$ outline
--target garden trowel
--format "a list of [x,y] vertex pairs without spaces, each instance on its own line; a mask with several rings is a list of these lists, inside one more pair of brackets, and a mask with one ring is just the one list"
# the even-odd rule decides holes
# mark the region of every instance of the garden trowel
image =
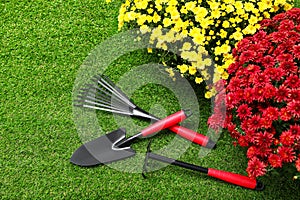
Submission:
[[182,110],[156,122],[144,129],[140,132],[126,139],[126,130],[121,128],[105,135],[101,136],[96,139],[86,143],[79,147],[73,154],[70,160],[70,162],[76,165],[89,167],[90,166],[95,166],[101,164],[106,164],[111,163],[115,161],[122,160],[135,155],[135,151],[129,146],[137,139],[140,138],[144,138],[148,136],[152,136],[159,131],[175,125],[179,123],[184,120],[191,115],[190,110]]

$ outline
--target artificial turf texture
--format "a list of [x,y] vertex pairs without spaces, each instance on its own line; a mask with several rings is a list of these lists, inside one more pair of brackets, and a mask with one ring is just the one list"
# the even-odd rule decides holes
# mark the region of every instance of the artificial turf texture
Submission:
[[[69,159],[73,152],[82,144],[76,130],[73,119],[72,106],[72,92],[78,69],[88,55],[97,45],[118,32],[117,27],[117,17],[120,3],[106,4],[104,0],[92,1],[83,0],[79,1],[14,1],[0,2],[0,36],[1,40],[0,51],[0,93],[1,97],[0,120],[0,199],[158,199],[298,199],[300,195],[299,184],[282,175],[270,174],[260,179],[266,186],[265,190],[260,192],[254,191],[217,181],[202,174],[171,166],[149,173],[147,179],[143,179],[141,174],[120,172],[105,166],[90,168],[83,168],[70,164]],[[199,158],[199,147],[192,144],[180,159],[187,162],[214,168],[221,169],[246,175],[245,170],[247,163],[245,156],[245,151],[238,147],[234,147],[228,134],[223,133],[218,142],[218,148],[203,158]],[[136,65],[152,62],[154,58],[142,52],[135,52],[122,59],[117,60],[107,71],[111,78],[116,80],[122,73]],[[135,102],[142,107],[151,105],[147,97],[152,97],[154,102],[160,99],[166,100],[172,95],[152,86],[136,92]],[[111,131],[117,128],[111,121],[111,115],[99,113],[102,125]],[[209,116],[210,102],[199,96],[200,111],[205,117]],[[153,143],[153,148],[159,147],[172,134],[159,135]],[[139,152],[146,148],[147,142],[143,141],[135,146]],[[166,101],[167,111],[174,110],[171,104]],[[204,129],[199,132],[205,132],[205,123],[199,121]]]

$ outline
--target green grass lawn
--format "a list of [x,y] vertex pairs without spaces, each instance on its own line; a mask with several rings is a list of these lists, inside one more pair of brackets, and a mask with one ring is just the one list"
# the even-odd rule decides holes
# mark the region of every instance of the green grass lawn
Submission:
[[[77,133],[73,119],[72,106],[72,92],[78,69],[89,54],[96,46],[118,32],[117,27],[117,19],[120,3],[105,4],[104,0],[60,1],[14,1],[0,2],[0,36],[1,40],[0,51],[0,107],[0,199],[182,199],[298,199],[300,195],[299,185],[282,175],[270,174],[260,179],[266,186],[265,191],[259,192],[250,190],[217,181],[202,174],[171,166],[149,173],[146,180],[139,173],[124,173],[106,166],[102,166],[91,168],[82,168],[73,165],[68,161],[72,154],[81,144],[81,140]],[[224,132],[218,142],[218,148],[202,159],[198,155],[199,149],[198,145],[191,145],[185,153],[181,156],[181,160],[203,166],[226,170],[246,175],[245,170],[247,163],[244,150],[233,146],[231,138]],[[115,80],[129,69],[144,63],[153,62],[154,58],[141,52],[135,52],[113,63],[107,70],[107,74]],[[169,111],[176,109],[167,101],[171,94],[165,94],[165,90],[151,86],[146,90],[137,91],[134,101],[142,107],[148,108],[151,103],[146,97],[152,98],[154,102],[158,99],[164,99]],[[114,125],[109,126],[111,115],[103,113],[98,113],[101,119],[99,123],[106,127],[108,132],[118,128]],[[200,111],[206,119],[209,113],[210,103],[199,95]],[[168,133],[155,138],[153,148],[160,146],[174,136]],[[138,152],[142,152],[146,150],[147,140],[134,145]],[[205,132],[205,123],[202,122],[199,132]]]

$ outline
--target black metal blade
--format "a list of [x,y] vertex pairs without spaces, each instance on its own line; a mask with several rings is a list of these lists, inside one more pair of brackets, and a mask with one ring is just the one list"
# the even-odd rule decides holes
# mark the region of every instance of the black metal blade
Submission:
[[70,162],[76,165],[88,167],[95,166],[101,164],[106,164],[125,159],[131,157],[135,155],[135,152],[131,147],[119,148],[113,145],[123,140],[126,138],[126,133],[124,129],[119,129],[108,134],[102,136],[96,139],[84,144],[77,149],[73,154],[70,160]]

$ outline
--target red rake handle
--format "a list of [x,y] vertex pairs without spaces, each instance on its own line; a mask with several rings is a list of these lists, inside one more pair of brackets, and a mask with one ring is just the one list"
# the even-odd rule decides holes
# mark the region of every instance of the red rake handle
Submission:
[[175,113],[163,119],[158,121],[151,125],[141,131],[143,137],[146,137],[152,134],[157,132],[175,125],[181,122],[187,118],[190,114],[189,112],[187,115],[188,110],[182,110],[180,111]]
[[262,190],[264,187],[264,185],[259,181],[254,179],[250,179],[249,177],[238,174],[237,174],[230,172],[220,170],[209,168],[208,169],[208,173],[206,173],[210,176],[224,181],[230,183],[247,188],[252,189],[258,190]]

